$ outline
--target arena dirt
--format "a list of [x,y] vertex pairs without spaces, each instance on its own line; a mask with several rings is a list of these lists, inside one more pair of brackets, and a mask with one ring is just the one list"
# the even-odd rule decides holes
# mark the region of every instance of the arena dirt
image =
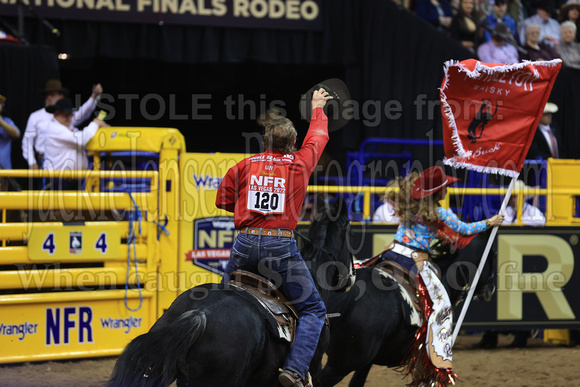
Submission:
[[[460,378],[459,386],[471,387],[508,386],[512,387],[561,386],[580,386],[578,367],[580,360],[580,347],[570,348],[543,342],[539,339],[529,339],[527,348],[515,349],[506,347],[514,337],[510,335],[500,335],[498,348],[491,350],[472,349],[473,344],[480,340],[481,335],[460,335],[454,350],[454,368]],[[38,363],[26,363],[6,365],[0,365],[0,387],[77,387],[103,386],[110,374],[115,362],[115,358],[101,358],[70,361],[54,361]],[[385,367],[374,366],[365,385],[370,387],[405,386],[405,380],[396,372]],[[337,386],[346,387],[348,383],[346,378]]]

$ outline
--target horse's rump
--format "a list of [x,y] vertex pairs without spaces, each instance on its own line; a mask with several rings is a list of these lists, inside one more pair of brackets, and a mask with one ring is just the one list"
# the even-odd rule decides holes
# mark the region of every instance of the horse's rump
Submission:
[[[207,316],[202,312],[192,310],[184,313],[177,319],[157,328],[139,336],[130,342],[119,357],[108,385],[123,387],[141,386],[146,387],[167,386],[174,381],[178,373],[177,365],[186,362],[186,354],[204,332],[207,324]],[[181,335],[171,332],[183,332]]]
[[[245,298],[235,296],[232,290],[228,290],[217,284],[205,284],[191,289],[181,294],[154,325],[149,332],[138,337],[129,344],[119,358],[109,385],[114,386],[168,386],[176,379],[202,386],[238,386],[274,383],[277,375],[277,370],[284,358],[289,345],[286,341],[275,338],[269,334],[264,318],[258,307]],[[257,380],[251,381],[255,374],[262,375]]]

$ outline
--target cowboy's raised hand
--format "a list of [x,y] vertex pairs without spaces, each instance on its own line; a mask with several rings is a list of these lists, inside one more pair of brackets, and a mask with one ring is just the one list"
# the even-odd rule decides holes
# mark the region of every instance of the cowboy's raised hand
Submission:
[[333,99],[325,89],[321,88],[317,90],[316,89],[313,93],[312,100],[312,109],[314,109],[318,107],[323,107],[326,105],[326,101]]
[[92,92],[95,97],[98,97],[103,91],[102,85],[99,83],[95,85],[93,85]]

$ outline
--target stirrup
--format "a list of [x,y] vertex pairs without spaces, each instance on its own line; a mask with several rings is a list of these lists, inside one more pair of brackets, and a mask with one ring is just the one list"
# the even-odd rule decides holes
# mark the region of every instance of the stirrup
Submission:
[[303,380],[296,372],[289,370],[284,370],[280,369],[280,375],[278,376],[278,380],[283,387],[312,387],[311,377],[308,372],[307,377],[308,381]]

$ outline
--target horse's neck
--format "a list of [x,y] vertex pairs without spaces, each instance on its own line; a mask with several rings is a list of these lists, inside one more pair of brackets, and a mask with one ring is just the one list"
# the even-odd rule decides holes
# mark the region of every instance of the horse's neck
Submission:
[[[467,246],[452,253],[448,253],[445,257],[441,259],[440,266],[442,274],[442,282],[446,289],[450,297],[451,302],[454,306],[466,290],[465,286],[472,283],[473,276],[480,263],[487,240],[485,234],[480,234],[470,242]],[[491,264],[491,257],[483,271],[482,276],[479,282],[485,281],[484,275],[489,275],[489,264]]]
[[[347,243],[349,232],[348,212],[345,204],[337,201],[333,209],[322,213],[313,223],[308,235],[310,239],[310,246],[305,257],[310,261],[310,271],[321,297],[325,301],[336,290],[333,287],[340,276],[342,269],[338,266],[345,265],[348,271],[348,265],[352,266],[352,261],[348,263],[344,252],[348,250]],[[339,215],[330,217],[329,213],[338,214],[337,209],[341,211]]]
[[[330,270],[321,268],[320,257],[314,260],[311,264],[310,271],[312,277],[315,285],[323,301],[326,302],[329,295],[328,285],[330,285],[332,280]],[[322,274],[321,270],[324,270],[324,275],[320,275]]]

